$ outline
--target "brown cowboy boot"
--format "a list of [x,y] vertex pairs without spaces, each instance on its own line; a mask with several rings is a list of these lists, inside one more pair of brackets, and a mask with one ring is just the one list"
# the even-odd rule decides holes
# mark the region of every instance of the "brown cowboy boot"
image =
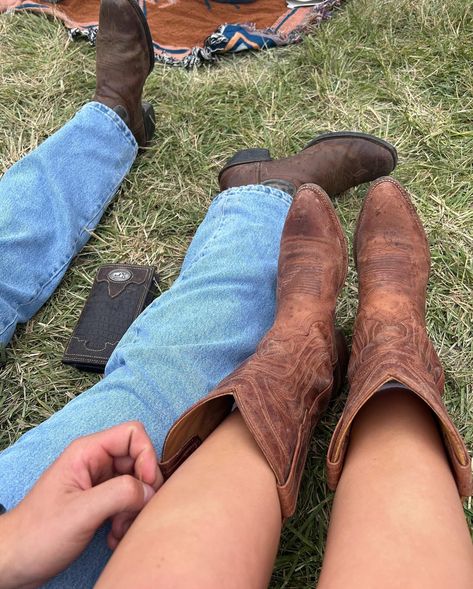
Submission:
[[96,92],[93,100],[104,104],[117,112],[131,130],[140,147],[145,147],[152,137],[155,127],[154,108],[149,104],[141,101],[144,83],[154,66],[154,55],[153,44],[147,21],[135,0],[101,0],[99,22],[99,31],[97,37],[96,80]]
[[343,336],[333,328],[336,298],[345,280],[347,265],[346,239],[329,198],[319,186],[306,185],[299,190],[290,209],[283,231],[278,271],[277,312],[273,326],[259,344],[255,353],[213,391],[187,411],[170,430],[164,445],[162,470],[167,477],[218,425],[230,413],[234,402],[276,476],[283,517],[288,517],[294,512],[299,486],[313,428],[321,413],[326,407],[333,391],[341,385],[346,367],[347,354]]
[[278,187],[292,196],[303,183],[313,183],[319,185],[332,197],[360,184],[391,173],[397,162],[397,153],[395,148],[387,142],[372,135],[361,133],[344,131],[324,134],[320,135],[313,140],[299,153],[290,157],[274,160],[267,149],[246,149],[238,152],[226,163],[219,176],[220,187],[222,191],[228,188],[251,184],[264,184]]
[[444,384],[443,369],[426,331],[425,318],[426,289],[430,267],[429,247],[421,222],[405,190],[393,178],[383,178],[373,184],[367,195],[358,222],[355,238],[356,261],[359,279],[359,305],[349,366],[350,391],[344,411],[331,440],[327,460],[329,486],[335,490],[342,471],[351,425],[362,406],[384,385],[392,382],[401,384],[426,402],[438,419],[459,491],[462,496],[470,495],[472,491],[470,460],[465,445],[447,413],[441,398]]

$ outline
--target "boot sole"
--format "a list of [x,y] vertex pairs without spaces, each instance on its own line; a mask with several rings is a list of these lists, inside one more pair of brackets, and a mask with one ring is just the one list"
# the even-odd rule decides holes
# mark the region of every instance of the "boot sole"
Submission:
[[155,62],[154,51],[154,47],[150,29],[143,11],[140,7],[136,0],[128,0],[129,3],[134,10],[138,17],[142,25],[145,35],[147,42],[149,53],[149,57],[150,65],[148,75],[150,74],[154,67]]
[[[359,132],[342,131],[336,132],[324,133],[316,137],[305,146],[302,150],[303,151],[321,142],[333,139],[346,138],[350,138],[363,139],[369,141],[387,149],[391,155],[393,160],[393,169],[396,167],[398,159],[396,148],[386,141],[372,135]],[[222,175],[227,169],[243,164],[254,163],[273,160],[268,149],[258,148],[251,148],[237,151],[224,166],[221,170],[218,177],[219,181]]]

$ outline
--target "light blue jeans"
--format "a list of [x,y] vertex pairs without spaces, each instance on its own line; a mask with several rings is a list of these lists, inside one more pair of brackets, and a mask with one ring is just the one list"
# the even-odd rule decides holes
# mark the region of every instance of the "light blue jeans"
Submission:
[[[178,278],[170,289],[151,304],[126,332],[107,365],[104,379],[69,403],[65,407],[0,454],[0,501],[8,510],[20,501],[48,465],[77,437],[104,429],[128,420],[140,420],[145,426],[158,452],[171,425],[191,405],[211,390],[253,352],[258,342],[272,324],[275,307],[275,288],[280,238],[291,199],[287,193],[265,186],[247,186],[222,192],[212,203],[190,246]],[[133,162],[137,152],[135,140],[123,122],[113,111],[97,103],[89,103],[63,128],[9,170],[0,181],[0,344],[9,342],[17,323],[26,321],[41,307],[59,283],[72,258],[85,243]],[[110,555],[105,540],[107,529],[104,525],[78,560],[45,586],[63,589],[86,589],[93,586]]]

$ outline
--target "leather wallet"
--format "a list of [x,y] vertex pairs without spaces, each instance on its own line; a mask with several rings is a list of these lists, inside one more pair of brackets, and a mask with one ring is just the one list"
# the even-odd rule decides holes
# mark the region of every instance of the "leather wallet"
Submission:
[[76,325],[67,345],[62,362],[83,370],[102,373],[112,352],[130,325],[158,294],[158,275],[153,267],[122,264],[109,264],[99,268],[89,295]]

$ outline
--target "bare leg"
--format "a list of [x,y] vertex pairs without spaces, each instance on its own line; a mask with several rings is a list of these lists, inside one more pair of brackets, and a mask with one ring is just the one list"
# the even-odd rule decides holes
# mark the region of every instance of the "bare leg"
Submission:
[[96,589],[113,588],[147,589],[151,587],[206,589],[262,589],[268,585],[279,541],[281,526],[281,513],[274,475],[243,421],[236,410],[174,474],[140,515],[118,547],[96,585]]
[[401,389],[379,392],[361,411],[354,422],[346,462],[336,493],[319,589],[373,588],[394,589],[432,589],[450,587],[457,589],[471,589],[473,585],[473,550],[459,497],[436,425],[428,407],[413,394]]

